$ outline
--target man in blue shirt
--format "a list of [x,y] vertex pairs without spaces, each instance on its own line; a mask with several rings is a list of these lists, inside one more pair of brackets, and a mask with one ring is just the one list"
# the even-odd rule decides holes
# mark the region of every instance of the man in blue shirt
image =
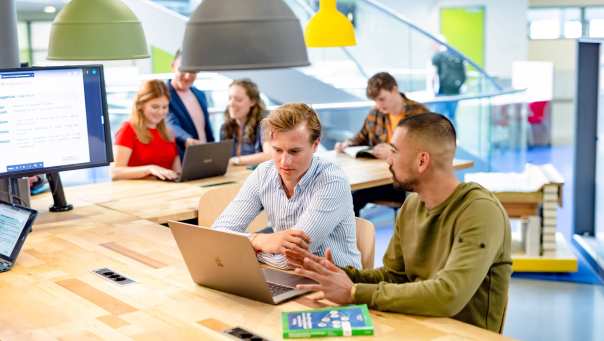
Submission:
[[207,99],[204,93],[192,85],[198,76],[194,73],[182,72],[179,69],[181,62],[181,55],[180,50],[178,50],[172,63],[172,70],[174,74],[174,78],[167,81],[170,97],[169,110],[167,121],[175,137],[181,160],[183,160],[184,151],[188,145],[210,142],[214,142],[214,138],[209,118]]
[[260,164],[248,178],[239,193],[214,223],[214,228],[239,232],[244,232],[249,224],[262,210],[266,212],[274,233],[266,233],[250,234],[250,240],[260,260],[278,267],[287,267],[287,260],[284,255],[285,251],[297,246],[319,255],[324,255],[327,249],[331,249],[335,263],[340,266],[350,266],[361,268],[360,254],[357,248],[356,237],[356,227],[350,186],[343,172],[337,165],[313,155],[319,145],[321,128],[317,114],[305,104],[286,104],[273,111],[264,119],[262,124],[271,148],[272,160]]

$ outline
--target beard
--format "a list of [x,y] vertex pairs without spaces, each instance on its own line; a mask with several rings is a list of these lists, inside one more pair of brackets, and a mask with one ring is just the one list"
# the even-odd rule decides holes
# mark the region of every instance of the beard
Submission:
[[392,166],[390,166],[389,169],[392,175],[393,179],[393,187],[398,190],[409,192],[415,192],[415,190],[417,183],[417,178],[415,177],[410,177],[406,179],[402,180],[399,180],[393,170]]

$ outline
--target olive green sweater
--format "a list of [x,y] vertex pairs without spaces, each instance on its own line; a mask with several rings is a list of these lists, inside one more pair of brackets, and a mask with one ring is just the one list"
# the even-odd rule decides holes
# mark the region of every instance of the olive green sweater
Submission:
[[353,291],[355,303],[367,303],[372,309],[420,315],[449,317],[497,332],[501,330],[508,299],[508,288],[512,270],[511,263],[511,237],[509,221],[506,213],[494,195],[479,185],[472,183],[459,184],[450,197],[433,209],[427,209],[416,193],[410,195],[399,212],[394,233],[383,259],[383,267],[378,269],[358,270],[351,268],[344,269],[355,284]]

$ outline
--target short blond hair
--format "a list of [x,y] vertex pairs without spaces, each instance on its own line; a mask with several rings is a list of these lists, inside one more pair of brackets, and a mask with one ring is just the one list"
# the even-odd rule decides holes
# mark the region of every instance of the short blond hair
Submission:
[[274,132],[284,132],[291,131],[304,123],[310,134],[310,143],[313,143],[319,139],[321,134],[321,124],[317,114],[310,106],[302,103],[291,103],[282,105],[270,112],[270,113],[262,122],[262,126],[266,135],[265,136],[270,140]]

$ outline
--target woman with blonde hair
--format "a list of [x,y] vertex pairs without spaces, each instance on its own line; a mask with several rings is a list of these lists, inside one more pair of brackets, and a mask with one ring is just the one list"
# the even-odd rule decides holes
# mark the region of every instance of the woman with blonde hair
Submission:
[[260,93],[256,84],[248,79],[239,79],[233,81],[229,87],[229,99],[227,107],[224,113],[224,123],[220,130],[220,140],[233,139],[235,143],[232,152],[231,163],[237,165],[246,165],[257,164],[270,159],[269,148],[268,144],[263,143],[261,127],[260,123],[264,116],[266,108],[264,103],[260,97]]
[[153,176],[161,180],[172,180],[176,179],[181,169],[177,148],[173,137],[167,127],[165,119],[168,112],[169,100],[169,91],[165,83],[159,80],[150,80],[143,83],[135,98],[130,119],[124,123],[116,134],[114,150],[115,160],[112,169],[112,179],[135,179]]

